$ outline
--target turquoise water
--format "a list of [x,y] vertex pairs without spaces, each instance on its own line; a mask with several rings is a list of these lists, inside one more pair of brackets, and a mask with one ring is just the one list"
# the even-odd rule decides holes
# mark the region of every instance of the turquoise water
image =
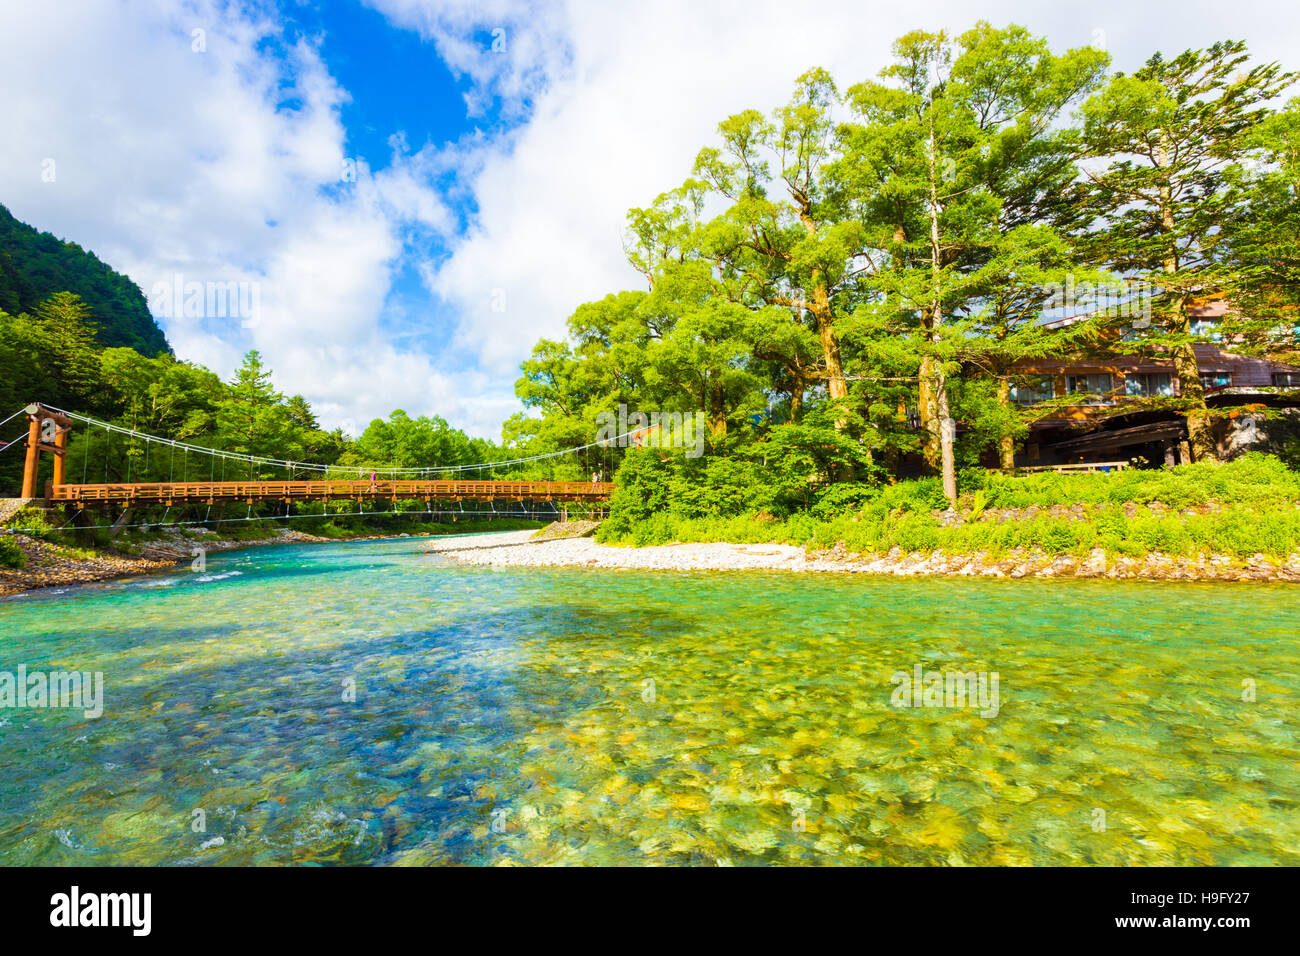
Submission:
[[[751,573],[662,573],[457,567],[408,539],[254,549],[210,557],[207,569],[0,600],[0,669],[102,671],[105,713],[89,720],[78,710],[0,708],[0,864],[558,863],[1173,864],[1300,864],[1299,590],[1284,586],[888,579]],[[895,708],[891,675],[922,668],[998,673],[997,716],[964,706]]]

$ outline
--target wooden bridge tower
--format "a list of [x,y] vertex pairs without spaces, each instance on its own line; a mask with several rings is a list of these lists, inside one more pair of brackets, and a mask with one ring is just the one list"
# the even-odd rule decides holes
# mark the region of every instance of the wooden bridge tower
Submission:
[[21,495],[24,499],[36,497],[36,486],[40,452],[48,452],[53,455],[53,485],[65,484],[65,463],[68,439],[73,422],[65,415],[37,403],[27,406],[25,411],[29,419],[29,429]]

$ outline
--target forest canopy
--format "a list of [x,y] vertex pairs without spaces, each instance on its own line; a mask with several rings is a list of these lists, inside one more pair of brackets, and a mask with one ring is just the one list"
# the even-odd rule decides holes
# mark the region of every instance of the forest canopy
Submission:
[[[694,487],[698,496],[716,492],[715,514],[737,506],[733,487],[749,487],[748,511],[788,512],[898,476],[930,473],[955,503],[960,470],[983,464],[1011,468],[1029,427],[1061,398],[1017,401],[1036,388],[1034,362],[1092,359],[1162,363],[1183,383],[1178,393],[1143,395],[1142,407],[1184,418],[1195,460],[1215,460],[1216,448],[1194,345],[1231,336],[1240,351],[1283,356],[1296,353],[1296,230],[1300,191],[1295,160],[1300,101],[1279,99],[1296,77],[1276,64],[1254,64],[1242,42],[1226,41],[1168,59],[1156,53],[1134,73],[1109,72],[1109,55],[1089,47],[1059,51],[1021,27],[980,24],[962,33],[913,31],[895,41],[891,63],[877,77],[842,83],[820,68],[801,75],[788,102],[770,111],[749,108],[723,120],[682,183],[628,213],[627,255],[646,288],[615,292],[575,309],[564,340],[542,340],[523,364],[516,392],[528,411],[506,422],[506,436],[556,448],[592,435],[599,415],[618,407],[703,415],[708,422],[709,460],[666,456],[619,471],[620,485]],[[1240,307],[1211,331],[1192,322],[1194,303],[1227,296]]]

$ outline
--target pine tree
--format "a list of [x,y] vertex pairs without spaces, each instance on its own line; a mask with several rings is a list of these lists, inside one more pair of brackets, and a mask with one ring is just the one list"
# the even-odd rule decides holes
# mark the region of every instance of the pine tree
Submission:
[[1275,64],[1249,67],[1245,42],[1225,41],[1166,60],[1158,54],[1132,75],[1119,74],[1083,107],[1082,147],[1086,156],[1102,163],[1083,165],[1084,177],[1076,193],[1077,238],[1093,262],[1141,279],[1162,292],[1158,324],[1148,343],[1169,353],[1178,377],[1194,458],[1214,459],[1216,453],[1188,316],[1188,303],[1199,296],[1220,292],[1231,284],[1232,277],[1219,248],[1228,233],[1223,229],[1239,199],[1232,188],[1230,170],[1246,156],[1252,134],[1267,114],[1267,102],[1293,79]]
[[253,350],[245,355],[243,362],[228,385],[227,393],[217,407],[218,433],[222,448],[242,453],[270,457],[289,458],[293,450],[288,440],[292,430],[288,410],[284,407],[282,394],[275,390],[269,369],[264,366],[259,351]]
[[90,310],[77,294],[62,291],[49,297],[33,309],[33,317],[49,336],[51,351],[48,361],[52,362],[63,393],[58,399],[78,411],[98,412],[103,410],[102,378],[96,342],[97,324],[92,320]]

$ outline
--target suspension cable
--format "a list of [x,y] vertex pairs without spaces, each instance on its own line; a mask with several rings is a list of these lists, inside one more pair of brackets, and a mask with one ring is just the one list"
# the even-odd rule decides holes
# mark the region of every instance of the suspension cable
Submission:
[[25,432],[15,437],[16,438],[9,442],[0,444],[0,453],[11,447],[20,446],[22,441],[26,436]]
[[[242,461],[249,465],[249,480],[253,480],[253,465],[260,465],[325,473],[332,471],[364,473],[367,469],[376,470],[374,466],[325,464],[277,459],[247,454],[229,452],[152,435],[50,406],[45,407],[85,423],[87,427],[103,427],[106,432],[106,471],[108,459],[107,448],[109,434],[116,433],[170,446],[174,469],[174,453],[176,449],[221,457],[225,460]],[[590,449],[611,447],[621,439],[631,437],[636,431],[628,432],[567,449],[512,459],[444,466],[419,466],[381,469],[392,475],[458,473],[468,471],[494,470],[510,466],[526,464],[575,454],[579,452],[587,453]]]

